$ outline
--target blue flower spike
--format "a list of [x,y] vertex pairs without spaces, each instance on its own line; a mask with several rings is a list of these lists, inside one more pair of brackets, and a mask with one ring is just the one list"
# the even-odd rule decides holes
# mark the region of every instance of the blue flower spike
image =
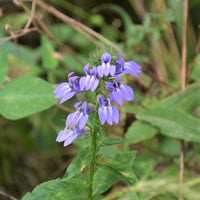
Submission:
[[[58,85],[54,90],[55,98],[61,98],[60,103],[61,104],[68,100],[78,93],[90,90],[96,93],[98,103],[96,109],[94,106],[94,101],[92,105],[86,102],[76,102],[74,106],[76,111],[68,115],[65,124],[65,129],[60,131],[57,137],[56,142],[64,142],[64,146],[68,146],[70,144],[78,137],[89,133],[90,131],[87,125],[86,127],[89,116],[94,110],[98,110],[98,114],[100,122],[103,126],[106,121],[109,125],[118,124],[119,122],[119,112],[117,108],[112,104],[116,103],[121,106],[123,105],[123,100],[130,101],[134,100],[134,93],[131,87],[122,83],[121,79],[120,74],[131,74],[135,76],[139,77],[138,73],[141,73],[141,67],[136,63],[132,61],[124,62],[124,57],[122,53],[118,53],[118,58],[113,60],[111,54],[106,52],[101,55],[101,58],[97,57],[97,63],[101,63],[101,65],[93,66],[91,70],[89,67],[89,63],[84,66],[85,76],[80,77],[78,76],[72,76],[74,72],[69,73],[68,78],[68,82],[64,82]],[[104,87],[100,88],[103,84],[107,87],[105,91]]]

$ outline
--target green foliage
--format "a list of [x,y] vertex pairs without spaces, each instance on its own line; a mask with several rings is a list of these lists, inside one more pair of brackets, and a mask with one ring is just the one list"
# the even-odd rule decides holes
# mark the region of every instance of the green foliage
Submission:
[[180,110],[185,111],[192,114],[195,108],[198,108],[196,107],[200,106],[200,94],[199,92],[200,88],[200,84],[198,83],[190,86],[185,90],[184,91],[173,93],[175,94],[167,98],[158,105],[159,108],[175,110]]
[[145,122],[138,120],[131,125],[126,133],[126,140],[128,144],[140,142],[144,140],[150,139],[151,138],[155,136],[155,133],[158,133],[159,131],[158,129]]
[[6,49],[0,49],[0,62],[1,60],[0,65],[0,85],[3,84],[4,81],[7,75],[8,62],[7,59],[8,53]]
[[197,81],[200,81],[200,66],[199,68],[200,64],[200,52],[197,56],[196,60],[193,67],[194,67],[193,72],[192,70],[191,78]]
[[200,142],[200,137],[199,133],[200,129],[200,120],[184,112],[176,110],[158,108],[152,110],[140,113],[137,113],[137,115],[138,119],[143,120],[147,122],[152,124],[152,125],[161,129],[161,133],[167,136],[182,139],[186,141],[189,141]]
[[54,49],[51,42],[44,36],[41,37],[42,53],[42,65],[44,69],[49,70],[50,70],[57,67],[58,63],[56,59],[53,57]]
[[81,180],[77,179],[68,180],[64,178],[62,179],[59,178],[54,180],[43,183],[36,187],[32,192],[33,193],[28,193],[21,199],[24,200],[37,200],[41,199],[46,200],[74,200],[80,197],[86,191],[87,187],[87,186],[86,182]]
[[[44,181],[59,177],[65,173],[64,177],[40,184],[31,193],[27,193],[22,199],[26,200],[47,199],[87,199],[86,195],[88,187],[88,171],[90,162],[94,158],[95,162],[94,191],[94,200],[102,199],[169,200],[177,200],[182,196],[184,200],[200,200],[199,185],[200,181],[196,176],[200,168],[200,82],[200,60],[198,34],[199,0],[189,1],[189,14],[187,40],[187,83],[185,91],[180,91],[181,79],[181,53],[183,29],[183,1],[179,0],[158,1],[155,7],[155,1],[127,1],[116,4],[110,1],[101,5],[96,2],[83,1],[76,4],[61,0],[51,0],[51,6],[72,17],[67,23],[57,16],[52,17],[46,10],[37,5],[34,12],[31,2],[22,2],[33,14],[34,23],[29,27],[37,25],[40,32],[24,33],[30,29],[23,29],[30,17],[27,9],[24,13],[21,6],[13,6],[12,1],[1,1],[2,12],[0,11],[1,18],[0,39],[0,112],[0,139],[2,143],[0,147],[0,183],[2,190],[19,198],[26,192],[32,190],[34,186]],[[62,105],[57,105],[47,111],[40,112],[49,108],[57,102],[52,93],[54,88],[51,84],[57,84],[62,81],[67,81],[67,75],[71,70],[79,75],[84,73],[83,68],[88,61],[88,54],[101,44],[105,49],[97,50],[90,54],[90,59],[93,63],[90,67],[101,64],[100,56],[104,52],[110,52],[113,60],[118,59],[114,45],[120,48],[125,54],[125,61],[132,60],[140,63],[143,71],[139,79],[133,79],[129,75],[125,80],[122,76],[123,83],[134,84],[135,102],[124,102],[126,108],[120,111],[120,122],[118,126],[110,126],[99,127],[96,156],[91,152],[90,143],[90,135],[80,137],[73,144],[66,148],[61,148],[55,141],[56,135],[63,127],[67,116],[74,108],[74,102],[88,100],[92,102],[94,98],[93,94],[79,94],[70,101]],[[179,139],[183,139],[185,146],[185,166],[184,183],[181,187],[177,180],[179,176],[179,165],[180,143]],[[17,37],[12,41],[3,42],[6,36]],[[104,37],[108,39],[115,45],[105,43]],[[80,27],[76,20],[86,26],[86,29]],[[3,30],[6,24],[10,25],[9,29]],[[92,115],[88,126],[92,126]],[[53,40],[46,38],[52,34]],[[129,118],[128,112],[135,116]],[[135,150],[138,151],[135,162]],[[69,160],[74,160],[67,167]],[[9,119],[20,119],[13,122]],[[0,200],[5,198],[1,196],[0,192]],[[95,29],[98,34],[93,34]],[[18,37],[22,33],[26,35]],[[39,18],[41,23],[36,22]],[[60,44],[54,42],[56,39]]]
[[117,138],[107,138],[105,137],[102,142],[101,145],[102,146],[108,146],[118,144],[124,143],[125,141],[125,140]]
[[110,186],[114,184],[120,180],[122,180],[128,183],[128,184],[132,184],[136,183],[137,180],[134,174],[131,170],[132,165],[135,158],[136,152],[123,152],[116,155],[112,158],[106,157],[104,157],[105,163],[103,162],[98,162],[97,165],[99,169],[97,171],[94,176],[94,180],[93,191],[95,195],[100,194],[104,192],[110,188]]
[[6,84],[2,90],[0,90],[0,102],[1,106],[0,109],[0,113],[5,117],[9,119],[19,119],[28,116],[32,114],[46,109],[53,105],[57,100],[54,97],[53,92],[53,88],[50,84],[43,80],[39,78],[28,76],[24,76],[17,78]]
[[70,179],[81,172],[88,166],[91,161],[93,157],[93,152],[88,148],[86,148],[79,152],[79,153],[73,162],[71,163],[67,169],[67,170],[64,177],[66,177],[67,180]]

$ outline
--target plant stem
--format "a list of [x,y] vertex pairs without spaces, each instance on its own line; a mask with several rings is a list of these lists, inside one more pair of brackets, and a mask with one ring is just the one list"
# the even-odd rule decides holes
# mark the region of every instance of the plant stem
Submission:
[[98,114],[96,111],[95,115],[92,134],[91,150],[92,152],[93,150],[93,158],[90,163],[89,181],[88,196],[88,200],[92,200],[93,198],[92,193],[93,195],[93,185],[94,169],[95,156],[96,152],[96,147],[97,131],[97,124]]
[[[184,0],[183,21],[183,29],[182,46],[182,64],[181,81],[181,89],[182,91],[185,90],[186,86],[186,70],[187,52],[187,29],[188,11],[188,0]],[[180,156],[180,173],[179,177],[180,185],[183,185],[184,175],[184,141],[182,140],[180,140],[181,147]],[[182,194],[179,199],[180,200],[182,200],[183,199]]]

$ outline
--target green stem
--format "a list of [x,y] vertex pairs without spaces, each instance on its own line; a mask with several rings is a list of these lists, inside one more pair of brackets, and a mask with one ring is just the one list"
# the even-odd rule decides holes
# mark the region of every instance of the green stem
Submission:
[[96,111],[95,115],[93,127],[92,136],[91,149],[93,152],[93,158],[90,163],[89,181],[88,197],[88,200],[92,200],[93,198],[92,193],[93,195],[93,184],[94,170],[94,166],[96,151],[96,147],[97,131],[97,126],[98,114]]

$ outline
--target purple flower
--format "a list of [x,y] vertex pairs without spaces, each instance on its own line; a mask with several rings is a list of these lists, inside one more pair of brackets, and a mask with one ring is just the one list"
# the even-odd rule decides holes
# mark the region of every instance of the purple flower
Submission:
[[76,112],[69,114],[66,120],[66,124],[64,125],[68,126],[71,125],[75,125],[79,123],[79,129],[83,129],[87,122],[88,118],[88,114],[92,113],[91,112],[91,110],[88,106],[87,108],[87,102],[85,102],[81,105],[83,106],[78,106],[82,103],[80,102],[76,102],[78,103],[75,103]]
[[86,66],[85,64],[84,70],[86,74],[86,76],[80,78],[80,89],[82,90],[86,89],[84,90],[89,90],[90,88],[92,92],[94,92],[98,86],[99,84],[99,79],[97,77],[97,71],[96,67],[92,67],[94,68],[91,70],[89,70],[89,64],[87,64]]
[[123,54],[119,53],[117,54],[119,55],[123,58],[116,60],[116,74],[121,74],[119,73],[127,74],[131,74],[138,77],[140,76],[136,73],[141,73],[141,67],[136,63],[132,61],[126,62],[124,64],[124,59],[123,61],[124,57]]
[[74,126],[69,126],[64,129],[65,130],[60,131],[56,139],[57,142],[61,142],[65,141],[64,144],[64,146],[67,146],[73,142],[73,140],[74,140],[79,136],[81,136],[89,133],[89,129],[87,128],[80,129]]
[[111,92],[111,99],[115,100],[118,104],[122,106],[123,104],[123,99],[127,100],[125,101],[130,101],[134,99],[134,94],[132,88],[126,85],[121,83],[121,78],[119,76],[115,76],[116,80],[113,82],[105,82],[107,87],[106,87],[109,92]]
[[71,98],[77,93],[82,92],[80,89],[79,83],[78,79],[77,81],[78,76],[70,77],[74,72],[72,72],[68,74],[68,78],[69,82],[64,82],[58,85],[55,89],[53,93],[57,94],[56,95],[55,98],[59,98],[62,97],[61,101],[59,103],[61,104]]
[[105,99],[103,95],[98,97],[98,101],[100,104],[100,106],[98,112],[100,120],[100,121],[102,125],[107,121],[108,124],[112,125],[113,123],[113,122],[117,124],[119,123],[119,113],[116,107],[115,107],[111,105],[111,101],[110,98]]
[[98,75],[101,77],[103,77],[103,75],[107,76],[109,75],[113,76],[114,75],[116,70],[116,66],[111,64],[110,65],[111,59],[111,55],[108,53],[104,53],[101,57],[102,64],[97,67]]

